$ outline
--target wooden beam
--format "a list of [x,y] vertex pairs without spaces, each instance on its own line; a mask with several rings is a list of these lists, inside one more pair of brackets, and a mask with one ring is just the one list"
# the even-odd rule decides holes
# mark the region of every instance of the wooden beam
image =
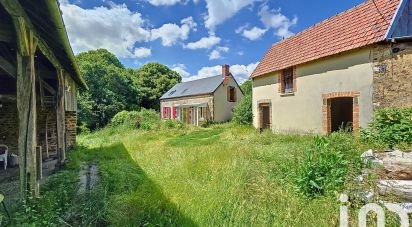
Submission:
[[54,96],[57,94],[56,90],[54,88],[41,78],[39,78],[40,81],[42,86],[50,93]]
[[4,71],[9,75],[14,78],[16,78],[17,71],[15,66],[6,59],[4,57],[0,56],[0,68]]
[[[38,47],[54,66],[57,69],[63,68],[56,56],[54,54],[52,50],[46,42],[42,38],[37,31],[31,22],[31,21],[18,1],[14,0],[0,0],[0,3],[6,10],[12,18],[16,30],[17,42],[19,48],[23,48],[27,46],[28,40],[24,37],[20,35],[26,28],[33,32],[34,36],[35,36],[38,43]],[[26,49],[19,49],[21,54],[24,55],[28,53]]]
[[4,95],[0,94],[0,100],[12,101],[13,102],[17,100],[15,95]]
[[65,152],[66,147],[65,140],[65,102],[64,104],[65,99],[64,97],[65,93],[64,86],[64,82],[65,72],[62,70],[58,70],[57,74],[58,76],[58,82],[57,97],[56,108],[57,130],[57,140],[58,160],[60,165],[63,165],[65,161],[66,157]]
[[21,193],[22,199],[26,199],[28,190],[35,197],[39,196],[39,191],[37,175],[37,160],[36,156],[37,138],[37,127],[36,123],[37,119],[36,96],[36,78],[35,71],[34,54],[36,50],[36,41],[32,32],[25,27],[24,21],[15,22],[18,38],[21,41],[18,49],[23,51],[17,53],[17,71],[16,75],[17,87],[17,103],[19,123],[18,146],[19,155],[20,181]]

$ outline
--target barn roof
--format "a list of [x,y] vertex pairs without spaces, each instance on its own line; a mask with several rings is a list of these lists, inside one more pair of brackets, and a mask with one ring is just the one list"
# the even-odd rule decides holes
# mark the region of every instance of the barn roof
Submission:
[[387,32],[400,4],[400,0],[369,0],[359,5],[315,25],[295,35],[272,46],[263,58],[251,76],[253,78],[318,59],[362,47],[385,40]]
[[47,44],[52,53],[43,53],[47,56],[53,54],[66,72],[70,74],[74,81],[82,87],[87,88],[87,85],[81,76],[75,60],[74,54],[70,45],[60,9],[59,4],[57,0],[14,0],[21,5],[27,18],[31,23],[35,32],[39,37],[43,43]]
[[190,81],[185,82],[177,84],[173,87],[160,98],[160,100],[167,99],[185,97],[190,96],[210,94],[214,92],[223,82],[223,77],[220,75],[216,75],[218,76],[214,76],[196,80]]

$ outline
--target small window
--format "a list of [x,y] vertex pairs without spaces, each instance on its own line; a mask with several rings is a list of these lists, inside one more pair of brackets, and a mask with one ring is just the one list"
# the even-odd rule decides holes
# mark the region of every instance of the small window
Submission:
[[169,95],[169,96],[173,95],[176,91],[177,90],[174,90],[170,92]]
[[228,95],[227,93],[228,102],[236,102],[236,88],[232,86],[229,86],[228,89]]
[[294,70],[293,68],[289,68],[284,70],[283,70],[281,75],[280,78],[280,91],[281,93],[286,94],[292,93],[296,91],[296,78],[294,74]]

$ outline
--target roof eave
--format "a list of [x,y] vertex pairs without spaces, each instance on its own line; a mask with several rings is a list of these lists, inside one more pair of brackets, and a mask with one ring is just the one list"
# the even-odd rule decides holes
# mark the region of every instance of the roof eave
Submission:
[[71,63],[72,70],[71,71],[76,75],[71,75],[75,82],[85,89],[88,89],[87,85],[83,78],[81,77],[79,69],[77,66],[74,54],[71,46],[69,40],[65,27],[61,12],[59,6],[58,1],[56,0],[46,0],[46,4],[50,13],[50,15],[53,21],[55,27],[58,32],[59,36],[59,40],[67,55],[67,56]]

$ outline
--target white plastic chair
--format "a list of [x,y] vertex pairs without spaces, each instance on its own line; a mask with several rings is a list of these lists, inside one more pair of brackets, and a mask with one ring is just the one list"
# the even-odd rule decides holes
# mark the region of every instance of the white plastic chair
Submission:
[[[4,161],[4,170],[8,169],[7,168],[7,164],[8,150],[8,146],[3,144],[0,144],[0,161]],[[4,150],[4,154],[3,152]],[[2,148],[4,149],[1,149]]]

